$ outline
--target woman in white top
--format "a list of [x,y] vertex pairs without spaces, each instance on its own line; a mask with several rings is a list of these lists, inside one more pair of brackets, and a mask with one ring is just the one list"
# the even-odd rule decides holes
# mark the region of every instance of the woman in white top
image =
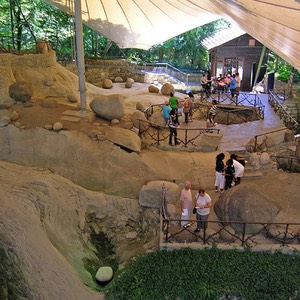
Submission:
[[199,189],[198,193],[196,194],[195,201],[196,213],[197,223],[197,227],[194,232],[199,232],[201,228],[202,229],[206,229],[207,228],[207,224],[208,216],[210,212],[210,209],[212,201],[210,196],[206,193],[204,189]]

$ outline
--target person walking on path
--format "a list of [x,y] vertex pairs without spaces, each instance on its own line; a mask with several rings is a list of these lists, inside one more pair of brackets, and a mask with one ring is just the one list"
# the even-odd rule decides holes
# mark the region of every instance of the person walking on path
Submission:
[[202,229],[206,229],[207,227],[207,222],[210,211],[210,209],[212,202],[211,197],[206,193],[204,189],[199,189],[198,193],[196,194],[195,201],[196,215],[197,223],[197,227],[194,232],[198,232]]
[[223,161],[225,157],[224,153],[219,153],[216,157],[216,164],[215,169],[216,173],[215,184],[215,190],[217,193],[219,188],[222,194],[224,190],[224,167],[225,169],[224,163]]
[[193,202],[191,190],[191,183],[187,181],[185,184],[184,188],[182,190],[180,195],[181,209],[181,226],[185,228],[190,226],[190,222],[189,224],[188,221],[190,218],[190,213],[193,206]]
[[212,102],[210,106],[209,113],[210,114],[212,115],[213,120],[214,120],[217,113],[217,102],[216,100],[212,100]]
[[214,122],[212,114],[209,114],[209,116],[206,122],[206,128],[207,128],[206,132],[211,133],[213,133],[212,127],[213,128],[218,124]]

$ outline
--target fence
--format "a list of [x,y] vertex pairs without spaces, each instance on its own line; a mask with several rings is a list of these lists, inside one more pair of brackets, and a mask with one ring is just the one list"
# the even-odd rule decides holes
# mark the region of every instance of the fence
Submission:
[[[300,223],[283,223],[261,222],[249,222],[227,221],[207,221],[203,222],[205,226],[200,232],[194,232],[194,225],[202,221],[189,220],[190,226],[188,227],[180,227],[180,219],[174,219],[162,218],[162,223],[163,243],[174,243],[199,242],[204,245],[219,244],[226,244],[232,246],[252,247],[259,245],[272,245],[284,246],[299,245],[300,241],[300,237],[299,233],[300,227]],[[227,238],[221,239],[222,235]]]
[[277,165],[277,169],[281,169],[287,172],[296,173],[300,173],[300,157],[294,157],[296,156],[290,157],[292,156],[287,156],[275,155],[274,157],[276,161]]
[[281,104],[280,101],[281,101],[279,97],[276,94],[271,91],[269,93],[269,97],[268,99],[270,104],[273,108],[275,112],[283,122],[284,123],[286,127],[290,129],[296,133],[299,128],[299,124],[286,110]]
[[[170,133],[169,128],[165,126],[156,125],[148,121],[139,119],[139,133],[140,137],[142,137],[146,140],[150,141],[150,145],[158,146],[164,143],[167,144]],[[178,146],[180,147],[197,149],[200,150],[201,148],[201,138],[204,133],[214,133],[219,134],[220,130],[218,129],[196,128],[177,128],[177,136]]]

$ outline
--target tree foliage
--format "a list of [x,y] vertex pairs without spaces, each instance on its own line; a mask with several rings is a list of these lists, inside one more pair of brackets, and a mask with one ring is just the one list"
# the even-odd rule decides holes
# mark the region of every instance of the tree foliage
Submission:
[[[70,59],[74,58],[75,40],[74,20],[72,16],[58,10],[40,0],[0,0],[0,20],[1,24],[0,33],[3,48],[10,49],[14,49],[20,52],[23,50],[34,49],[37,40],[45,40],[49,41],[56,52],[58,59],[66,58]],[[168,62],[178,67],[184,67],[194,69],[206,69],[208,66],[208,54],[199,44],[200,40],[211,34],[222,27],[227,27],[229,23],[221,20],[194,29],[155,46],[151,47],[148,51],[137,49],[121,49],[114,43],[99,33],[83,25],[85,55],[90,58],[100,58],[123,57],[138,63],[147,62]]]
[[300,74],[293,66],[289,64],[284,60],[275,54],[275,53],[271,52],[270,54],[269,52],[269,60],[267,64],[267,71],[270,72],[275,72],[276,78],[277,79],[284,82],[287,82],[292,79],[295,83],[300,81]]

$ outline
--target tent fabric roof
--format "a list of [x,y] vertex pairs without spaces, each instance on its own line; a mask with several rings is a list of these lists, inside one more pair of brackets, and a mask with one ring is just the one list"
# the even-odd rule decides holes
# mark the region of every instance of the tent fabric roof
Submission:
[[226,43],[232,40],[245,34],[245,31],[242,30],[237,27],[234,26],[226,29],[220,30],[212,35],[202,40],[200,43],[206,50],[210,50]]
[[[236,23],[239,27],[290,63],[300,71],[300,61],[299,57],[300,49],[300,2],[295,0],[178,0],[82,0],[82,18],[84,23],[118,44],[122,48],[133,48],[148,49],[152,46],[169,39],[182,33],[220,18],[224,18]],[[74,14],[74,0],[42,0],[69,14]]]

